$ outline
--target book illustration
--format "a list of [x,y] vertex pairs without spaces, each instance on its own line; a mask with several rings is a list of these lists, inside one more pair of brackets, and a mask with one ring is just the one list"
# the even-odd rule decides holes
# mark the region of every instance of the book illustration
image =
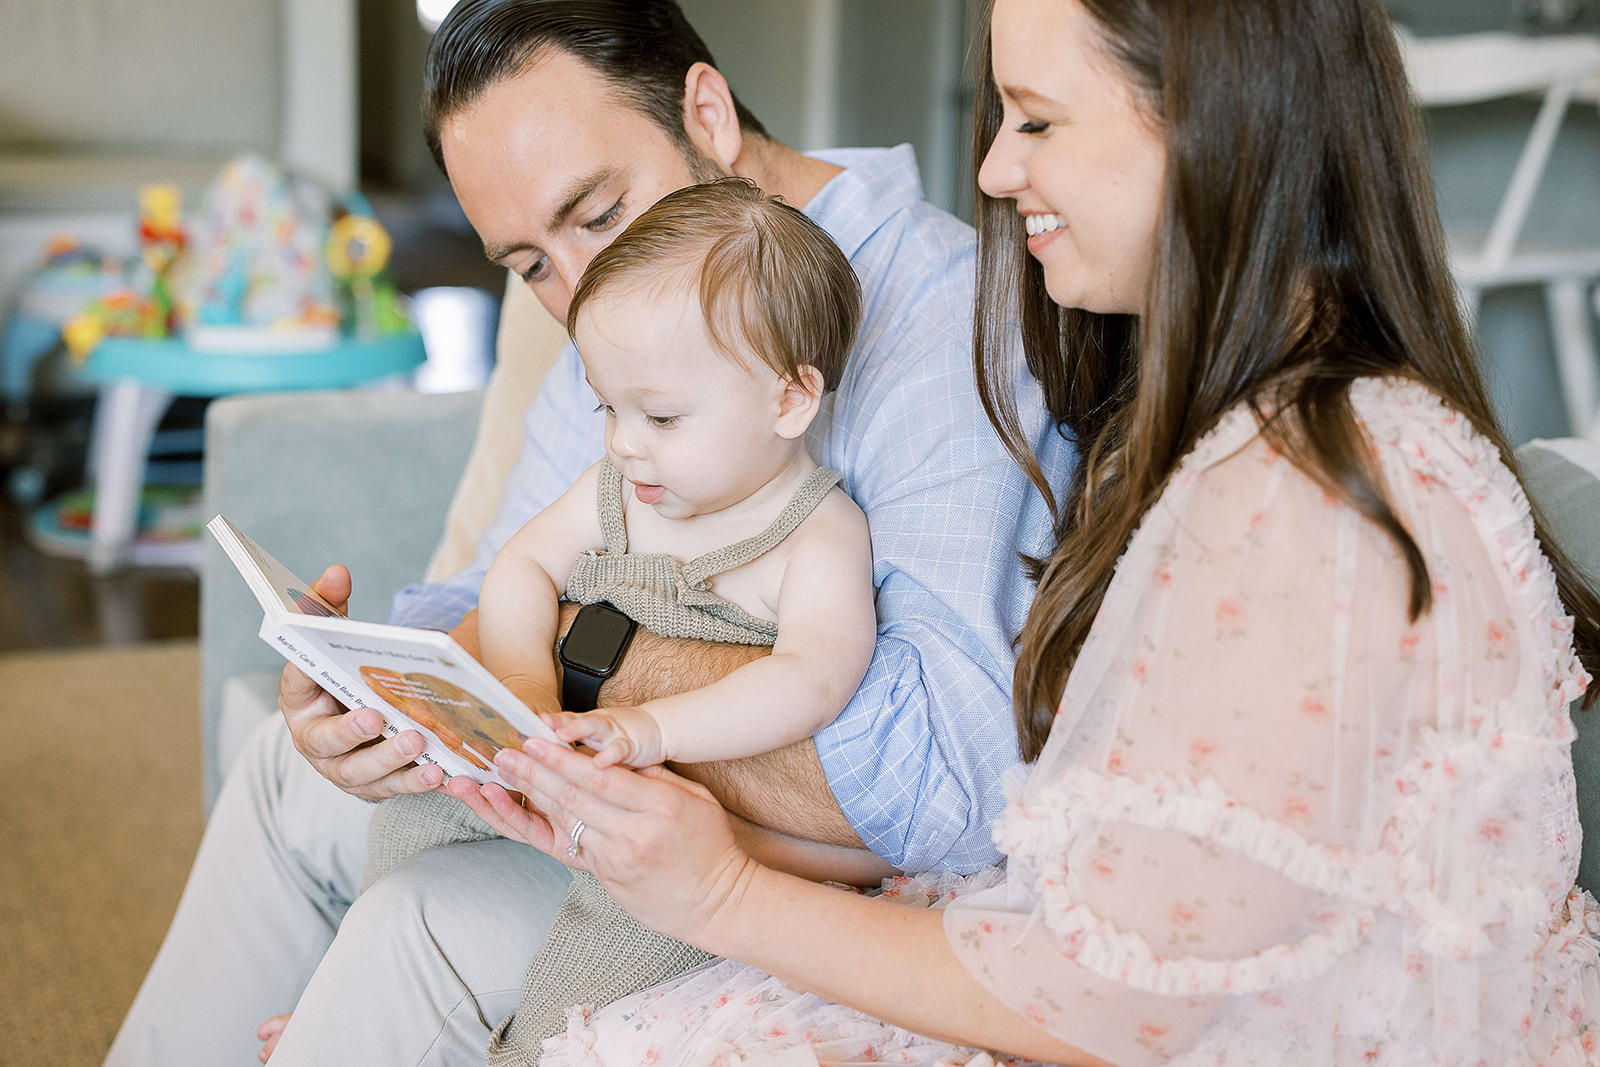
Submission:
[[363,679],[392,706],[439,739],[441,743],[466,760],[487,771],[492,771],[494,754],[504,747],[520,747],[527,738],[467,690],[435,676],[419,673],[401,673],[395,670],[361,665],[359,672]]
[[302,590],[291,586],[284,590],[286,597],[296,610],[303,614],[324,617],[343,617],[330,604],[312,590]]

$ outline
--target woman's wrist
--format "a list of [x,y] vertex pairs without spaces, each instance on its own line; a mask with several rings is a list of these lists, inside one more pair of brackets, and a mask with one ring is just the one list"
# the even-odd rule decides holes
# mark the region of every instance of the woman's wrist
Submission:
[[710,903],[696,919],[695,928],[680,935],[682,939],[714,955],[751,962],[762,955],[763,927],[770,925],[772,914],[781,913],[782,901],[790,890],[788,883],[800,883],[797,879],[761,864],[740,848],[730,860],[729,867],[717,876],[715,893],[707,898]]

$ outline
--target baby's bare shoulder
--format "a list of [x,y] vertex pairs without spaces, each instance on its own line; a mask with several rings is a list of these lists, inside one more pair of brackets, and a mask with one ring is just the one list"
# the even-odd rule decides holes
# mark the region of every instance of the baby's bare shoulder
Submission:
[[870,555],[870,540],[866,515],[842,488],[834,487],[787,539],[794,552],[820,552],[849,555]]

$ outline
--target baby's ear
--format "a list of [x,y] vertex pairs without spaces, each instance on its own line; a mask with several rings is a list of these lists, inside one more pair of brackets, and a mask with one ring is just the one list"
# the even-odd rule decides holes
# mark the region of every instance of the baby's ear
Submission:
[[825,381],[820,371],[812,365],[801,365],[798,376],[784,382],[783,391],[779,401],[779,417],[776,429],[780,436],[789,439],[795,439],[804,434],[820,408],[820,402],[825,390]]

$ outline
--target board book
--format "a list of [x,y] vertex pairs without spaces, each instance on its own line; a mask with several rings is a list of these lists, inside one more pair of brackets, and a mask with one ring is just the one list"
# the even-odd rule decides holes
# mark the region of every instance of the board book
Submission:
[[445,633],[349,619],[220,514],[206,524],[265,611],[259,636],[348,708],[371,707],[384,716],[383,737],[392,737],[408,727],[420,731],[428,745],[417,761],[439,765],[448,775],[507,785],[494,770],[493,757],[503,747],[519,747],[530,735],[560,743],[551,730],[470,654]]

